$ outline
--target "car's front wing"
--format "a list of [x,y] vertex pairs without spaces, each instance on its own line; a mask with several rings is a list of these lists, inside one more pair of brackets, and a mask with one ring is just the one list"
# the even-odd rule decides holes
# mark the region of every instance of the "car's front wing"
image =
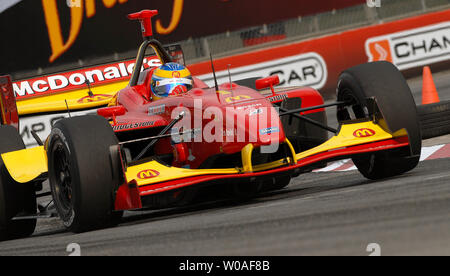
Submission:
[[333,137],[325,143],[308,151],[296,153],[288,140],[288,145],[291,150],[291,156],[287,158],[266,164],[254,166],[251,163],[251,155],[254,147],[250,144],[242,150],[242,168],[217,169],[186,169],[166,166],[154,160],[149,162],[128,167],[125,172],[126,184],[121,186],[117,194],[116,205],[117,210],[139,209],[143,207],[140,199],[147,196],[200,184],[224,184],[236,182],[230,180],[239,180],[244,183],[279,174],[288,174],[295,175],[305,171],[319,163],[348,158],[356,155],[405,147],[409,146],[408,134],[403,130],[393,134],[389,133],[378,124],[371,121],[342,124],[339,134]]

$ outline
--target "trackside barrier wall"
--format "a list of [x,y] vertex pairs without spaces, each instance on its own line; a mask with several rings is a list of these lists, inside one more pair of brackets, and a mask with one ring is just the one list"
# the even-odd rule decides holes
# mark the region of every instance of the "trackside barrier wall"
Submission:
[[[365,27],[281,46],[264,49],[214,60],[220,81],[226,81],[228,77],[227,66],[231,64],[233,79],[237,80],[257,76],[264,77],[271,74],[279,74],[283,86],[294,86],[298,85],[311,86],[319,90],[327,97],[334,96],[336,85],[340,72],[347,68],[371,61],[387,60],[393,62],[400,70],[404,71],[431,64],[450,62],[450,10],[445,10],[387,23]],[[203,62],[189,66],[192,72],[210,83],[212,78],[209,73],[211,69],[210,62]]]

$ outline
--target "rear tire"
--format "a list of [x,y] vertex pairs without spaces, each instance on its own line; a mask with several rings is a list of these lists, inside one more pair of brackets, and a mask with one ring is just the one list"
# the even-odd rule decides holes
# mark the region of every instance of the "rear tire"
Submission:
[[[338,119],[340,122],[355,119],[372,118],[374,110],[368,105],[367,98],[374,97],[385,103],[381,109],[390,111],[399,110],[395,112],[407,112],[406,116],[398,116],[396,123],[405,127],[409,126],[411,131],[409,135],[410,142],[419,142],[419,152],[421,147],[421,135],[416,106],[409,87],[400,71],[393,64],[386,62],[375,62],[357,66],[344,71],[341,75],[339,80],[337,97],[339,101],[351,102],[351,110],[343,107],[338,108]],[[421,156],[411,156],[411,148],[407,148],[384,152],[378,152],[353,158],[353,161],[362,175],[369,179],[376,180],[399,175],[409,171],[415,168],[419,162]]]
[[[35,230],[36,224],[36,219],[14,221],[11,219],[21,213],[30,214],[35,214],[37,211],[36,197],[34,185],[30,183],[24,184],[18,183],[13,180],[9,174],[1,158],[0,159],[0,241],[5,240],[24,238],[32,235]],[[18,132],[14,127],[8,125],[4,126],[0,126],[0,153],[10,152],[25,149],[23,141]]]
[[449,134],[450,134],[450,101],[444,101],[446,102],[434,103],[436,104],[421,105],[417,107],[421,125],[423,139],[428,139]]
[[118,141],[110,125],[104,118],[97,116],[83,116],[59,120],[52,130],[49,140],[48,154],[50,187],[56,208],[66,228],[70,231],[78,233],[97,229],[117,224],[122,213],[114,213],[114,194],[120,182],[117,171],[119,160],[112,159],[111,148],[117,145]]

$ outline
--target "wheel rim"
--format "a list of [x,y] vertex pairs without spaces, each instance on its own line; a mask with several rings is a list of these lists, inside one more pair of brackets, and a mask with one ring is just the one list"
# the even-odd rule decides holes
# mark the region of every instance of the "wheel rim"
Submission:
[[73,190],[71,170],[71,163],[69,154],[64,144],[60,141],[56,141],[52,149],[52,163],[53,167],[51,171],[51,180],[53,188],[54,193],[54,197],[55,203],[59,210],[60,215],[64,218],[69,215],[70,217],[73,206]]

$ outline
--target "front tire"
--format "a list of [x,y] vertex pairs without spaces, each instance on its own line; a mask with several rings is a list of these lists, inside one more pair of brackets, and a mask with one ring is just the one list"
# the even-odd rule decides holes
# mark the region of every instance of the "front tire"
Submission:
[[337,117],[340,122],[357,119],[373,119],[374,113],[376,112],[366,99],[374,97],[378,103],[384,104],[379,108],[386,111],[390,114],[399,114],[395,119],[395,125],[408,129],[409,140],[411,144],[418,153],[413,156],[411,152],[412,146],[407,148],[375,153],[354,157],[353,161],[362,175],[369,179],[374,180],[382,179],[403,174],[413,169],[419,164],[421,144],[422,139],[416,105],[411,93],[409,86],[401,73],[393,64],[386,62],[375,62],[361,65],[348,69],[342,73],[339,80],[337,97],[339,101],[344,101],[350,104],[346,107],[339,107]]
[[104,118],[97,116],[83,116],[59,120],[55,125],[51,133],[47,150],[48,158],[50,187],[56,208],[65,226],[68,230],[76,233],[94,230],[108,226],[120,216],[113,212],[114,194],[120,182],[117,176],[117,160],[111,156],[111,148],[117,145],[118,141],[110,125]]

